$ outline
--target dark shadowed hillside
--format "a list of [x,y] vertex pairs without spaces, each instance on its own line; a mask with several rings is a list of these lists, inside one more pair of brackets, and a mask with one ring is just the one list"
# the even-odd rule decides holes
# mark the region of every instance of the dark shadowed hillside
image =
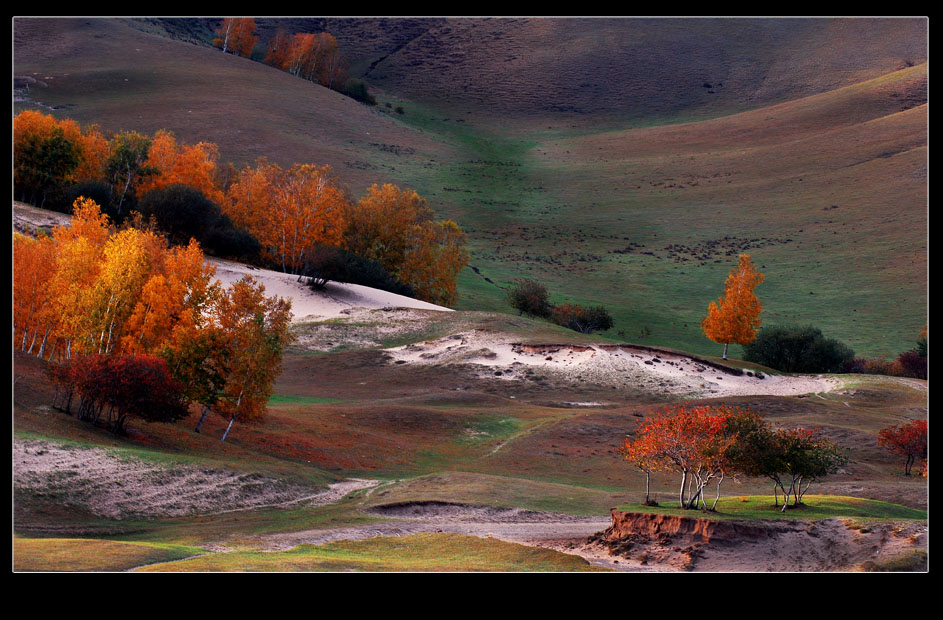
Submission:
[[372,183],[394,182],[404,168],[429,166],[429,160],[443,156],[443,146],[420,133],[405,128],[371,108],[335,92],[252,61],[220,53],[211,47],[197,46],[149,31],[165,32],[150,23],[127,20],[77,19],[17,19],[14,23],[14,74],[33,77],[40,82],[31,88],[21,103],[85,124],[96,123],[110,133],[131,129],[149,134],[166,128],[186,142],[210,141],[218,144],[222,159],[240,165],[264,156],[282,165],[305,162],[331,165],[357,194]]
[[[599,116],[639,122],[710,116],[795,99],[869,79],[926,59],[926,24],[923,20],[699,19],[439,19],[394,21],[319,19],[308,24],[308,29],[332,31],[351,58],[353,72],[389,92],[440,107],[522,116],[567,114]],[[301,30],[305,23],[259,20],[262,39],[276,29]]]

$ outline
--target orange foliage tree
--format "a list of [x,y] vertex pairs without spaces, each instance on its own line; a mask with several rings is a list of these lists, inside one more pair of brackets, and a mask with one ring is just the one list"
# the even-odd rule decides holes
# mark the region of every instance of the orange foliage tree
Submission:
[[317,82],[329,88],[337,88],[343,85],[347,77],[347,69],[346,62],[339,50],[336,39],[328,33],[301,33],[290,35],[280,31],[271,42],[265,61],[272,66],[310,81]]
[[219,156],[216,144],[202,142],[192,145],[179,143],[172,132],[161,130],[154,135],[147,153],[146,167],[153,170],[153,174],[141,180],[138,186],[138,193],[142,195],[151,190],[179,184],[185,185],[200,191],[209,199],[218,204],[223,204],[224,195],[217,185],[217,164]]
[[280,369],[282,353],[285,346],[294,339],[289,330],[291,315],[291,302],[280,298],[269,298],[264,295],[264,286],[248,275],[230,286],[219,298],[213,313],[214,324],[222,336],[221,346],[228,352],[220,358],[225,363],[221,373],[225,381],[225,386],[216,404],[216,412],[230,421],[221,439],[225,441],[236,419],[248,423],[260,421],[264,418],[266,404],[271,396],[273,383]]
[[345,193],[338,185],[329,166],[296,165],[287,170],[261,159],[254,167],[246,167],[230,187],[224,211],[236,225],[249,231],[263,246],[266,258],[281,265],[283,271],[298,274],[304,269],[306,252],[314,245],[338,246],[342,243],[348,201]]
[[43,204],[50,189],[72,180],[81,158],[81,145],[73,135],[71,140],[66,134],[66,128],[72,133],[76,126],[72,123],[64,128],[58,121],[51,116],[34,111],[28,110],[16,115],[13,124],[14,186],[20,193],[21,200]]
[[255,22],[253,18],[225,18],[216,32],[217,36],[212,43],[224,52],[244,57],[251,57],[253,50],[259,38],[255,35]]
[[730,343],[745,345],[753,341],[761,324],[759,317],[763,307],[753,291],[764,279],[764,275],[758,272],[747,254],[740,254],[737,267],[732,269],[726,280],[724,295],[709,305],[708,316],[702,321],[701,326],[705,335],[715,342],[724,344],[723,359],[727,359],[727,351]]
[[412,288],[420,299],[443,305],[452,305],[457,299],[457,274],[467,264],[470,256],[464,246],[466,235],[455,222],[449,220],[437,222],[432,219],[433,213],[427,202],[411,189],[403,190],[391,183],[380,187],[374,184],[354,207],[350,208],[345,238],[346,248],[358,256],[379,262],[395,277]]

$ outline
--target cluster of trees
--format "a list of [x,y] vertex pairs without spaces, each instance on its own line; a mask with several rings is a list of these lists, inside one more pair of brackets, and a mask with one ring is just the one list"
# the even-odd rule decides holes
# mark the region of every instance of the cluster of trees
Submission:
[[549,293],[544,285],[534,280],[522,279],[507,292],[507,299],[510,305],[518,311],[520,315],[527,315],[548,320],[569,329],[583,333],[591,333],[595,331],[605,331],[613,327],[613,320],[606,308],[602,306],[588,307],[568,302],[560,305],[554,305],[549,300]]
[[[165,237],[144,225],[140,217],[130,218],[120,230],[110,227],[108,218],[91,199],[76,200],[71,225],[55,228],[50,236],[29,237],[14,234],[13,305],[15,347],[54,363],[54,380],[64,393],[81,396],[80,416],[97,420],[106,406],[117,415],[110,424],[119,433],[128,414],[156,420],[156,409],[164,409],[168,421],[179,416],[178,397],[186,402],[197,402],[230,419],[250,421],[261,418],[281,361],[281,351],[290,340],[290,301],[266,298],[263,286],[248,276],[224,290],[214,278],[215,268],[205,262],[202,250],[194,239],[185,246],[170,246]],[[160,388],[148,403],[129,392],[126,384],[114,379],[122,374]],[[157,356],[166,362],[167,377],[160,376],[164,365],[151,363],[149,356]],[[119,405],[130,398],[128,408]],[[168,395],[161,401],[158,391]]]
[[[620,452],[626,460],[646,474],[646,504],[654,504],[650,494],[650,475],[657,471],[671,471],[681,475],[679,502],[682,509],[700,508],[713,511],[719,499],[721,483],[727,478],[743,475],[768,478],[774,482],[774,503],[779,506],[779,493],[783,495],[782,511],[786,510],[791,495],[794,507],[799,505],[812,482],[836,471],[849,461],[838,446],[806,429],[772,429],[761,416],[752,410],[722,405],[669,406],[649,417],[633,435],[627,436]],[[706,486],[716,480],[716,495],[709,509],[705,495]]]
[[926,329],[922,332],[915,348],[900,354],[895,360],[889,361],[877,358],[857,358],[852,349],[838,340],[826,338],[819,329],[812,326],[780,326],[762,328],[754,341],[744,346],[744,359],[786,372],[807,373],[840,373],[879,374],[926,379],[928,375]]
[[147,136],[129,130],[106,139],[95,126],[83,131],[71,120],[60,121],[39,112],[24,111],[14,118],[14,175],[17,192],[25,201],[46,207],[47,197],[56,196],[51,205],[69,213],[78,194],[94,200],[114,222],[121,224],[133,211],[153,219],[175,244],[187,244],[192,237],[213,255],[266,265],[301,276],[317,268],[318,246],[334,247],[381,266],[402,291],[433,303],[450,306],[457,300],[457,274],[468,262],[464,232],[452,221],[435,221],[429,204],[414,191],[389,184],[372,187],[356,202],[328,167],[299,163],[287,169],[263,159],[236,172],[232,166],[220,166],[217,146],[210,143],[184,144],[166,130]]
[[173,422],[188,416],[188,403],[184,397],[181,384],[172,377],[166,360],[157,356],[145,354],[118,354],[114,355],[92,354],[63,360],[49,367],[49,375],[56,389],[53,406],[72,414],[72,406],[78,396],[76,417],[97,424],[101,420],[116,434],[122,434],[128,416],[135,416],[150,422]]
[[922,476],[926,477],[928,470],[928,422],[924,420],[914,420],[907,424],[889,426],[880,431],[878,437],[878,444],[886,448],[893,454],[905,457],[904,475],[909,476],[916,461],[921,459],[921,466],[920,471]]
[[[280,70],[339,92],[369,105],[375,105],[376,101],[362,81],[349,78],[349,63],[340,50],[336,38],[327,32],[290,34],[280,30],[269,43],[264,58],[265,63]],[[252,57],[259,38],[255,33],[256,24],[254,18],[224,18],[217,30],[213,44],[224,52],[248,58]]]

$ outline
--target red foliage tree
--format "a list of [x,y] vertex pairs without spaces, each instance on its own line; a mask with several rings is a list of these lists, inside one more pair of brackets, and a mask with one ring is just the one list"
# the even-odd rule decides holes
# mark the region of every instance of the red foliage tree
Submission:
[[905,475],[909,476],[913,465],[917,459],[926,459],[928,455],[928,422],[924,420],[916,420],[904,425],[894,425],[880,430],[878,438],[878,444],[888,449],[891,453],[905,457]]
[[[700,502],[706,510],[707,506],[703,490],[710,481],[716,479],[718,487],[717,496],[723,479],[737,470],[733,449],[739,434],[760,425],[759,416],[751,411],[722,405],[716,406],[707,405],[692,407],[685,406],[672,406],[655,414],[639,427],[634,438],[628,436],[620,451],[624,457],[648,475],[657,468],[681,473],[680,506],[685,509],[697,507]],[[650,503],[650,496],[646,492],[646,503]],[[716,498],[711,509],[716,508]]]
[[134,416],[149,422],[173,422],[186,416],[188,412],[182,386],[172,378],[167,362],[159,357],[148,355],[115,355],[93,354],[74,358],[50,368],[50,375],[57,388],[57,398],[62,393],[66,412],[71,411],[71,403],[76,393],[82,399],[77,417],[96,423],[105,415],[104,421],[115,434],[123,434],[127,417]]

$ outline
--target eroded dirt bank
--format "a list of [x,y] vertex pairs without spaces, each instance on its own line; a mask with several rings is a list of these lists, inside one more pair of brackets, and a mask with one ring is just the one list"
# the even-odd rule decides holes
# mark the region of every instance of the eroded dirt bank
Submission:
[[591,543],[605,549],[611,554],[642,565],[655,565],[677,570],[724,572],[796,572],[865,570],[874,565],[890,562],[909,553],[927,550],[928,525],[924,523],[908,522],[870,523],[866,527],[850,519],[834,518],[816,521],[793,520],[789,521],[764,520],[758,521],[712,520],[694,517],[613,511],[611,526],[591,537]]

